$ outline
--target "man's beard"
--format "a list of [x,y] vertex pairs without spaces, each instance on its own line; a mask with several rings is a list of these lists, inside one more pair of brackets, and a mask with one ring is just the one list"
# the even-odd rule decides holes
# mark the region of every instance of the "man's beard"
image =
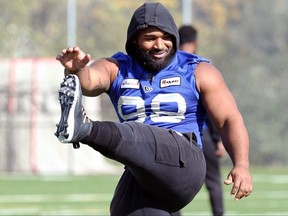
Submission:
[[135,55],[136,53],[135,57],[136,59],[142,67],[146,70],[150,72],[157,72],[164,68],[170,63],[174,56],[175,52],[175,48],[173,47],[170,51],[167,56],[162,59],[155,59],[150,56],[149,53],[150,52],[156,51],[156,52],[160,50],[150,50],[148,51],[144,50],[138,46],[135,46],[135,51],[136,49]]

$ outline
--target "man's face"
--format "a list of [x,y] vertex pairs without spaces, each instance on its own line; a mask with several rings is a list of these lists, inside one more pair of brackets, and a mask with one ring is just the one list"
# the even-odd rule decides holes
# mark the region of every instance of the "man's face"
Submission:
[[173,57],[175,53],[175,49],[173,47],[173,39],[171,35],[167,33],[162,31],[155,27],[149,27],[139,32],[135,41],[136,43],[136,47],[137,59],[144,68],[145,69],[151,72],[156,72],[162,69],[167,66]]

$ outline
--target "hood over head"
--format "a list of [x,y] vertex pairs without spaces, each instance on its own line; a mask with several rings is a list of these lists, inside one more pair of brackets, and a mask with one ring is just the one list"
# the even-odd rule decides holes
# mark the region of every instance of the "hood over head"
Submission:
[[156,27],[165,32],[173,36],[174,40],[173,45],[176,51],[179,45],[179,36],[178,29],[172,16],[168,10],[160,3],[145,3],[137,9],[134,13],[129,24],[127,32],[127,38],[125,47],[127,53],[132,57],[135,53],[133,43],[132,41],[134,36],[141,30],[147,28],[148,26],[152,26]]

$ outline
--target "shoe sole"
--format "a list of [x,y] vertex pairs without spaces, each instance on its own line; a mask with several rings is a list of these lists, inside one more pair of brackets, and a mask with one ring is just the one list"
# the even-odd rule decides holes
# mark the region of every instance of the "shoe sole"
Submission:
[[[77,100],[77,97],[79,97],[81,93],[81,89],[79,87],[80,85],[78,77],[75,75],[69,75],[65,77],[63,81],[60,85],[60,89],[58,93],[59,95],[59,100],[61,108],[61,115],[59,123],[56,125],[57,129],[55,133],[55,134],[58,138],[58,140],[62,143],[68,143],[72,140],[74,131],[74,118],[75,108]],[[73,147],[75,148],[79,148],[79,143],[73,143]]]

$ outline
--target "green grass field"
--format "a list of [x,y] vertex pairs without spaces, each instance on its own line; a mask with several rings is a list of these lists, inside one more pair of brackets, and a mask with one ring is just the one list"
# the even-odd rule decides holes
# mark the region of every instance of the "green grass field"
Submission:
[[[10,216],[13,215],[62,215],[109,215],[109,205],[115,187],[120,175],[101,175],[79,176],[49,176],[5,175],[1,174],[0,179],[1,184],[0,191],[0,215]],[[226,215],[244,215],[248,216],[257,215],[264,215],[271,216],[273,215],[284,216],[288,215],[288,172],[287,168],[251,168],[254,181],[254,190],[251,196],[238,202],[235,201],[229,196],[230,186],[224,186]],[[208,200],[208,195],[204,186],[195,199],[186,207],[182,211],[183,216],[195,215],[196,216],[210,215],[210,206]],[[223,180],[226,175],[227,171],[223,169]]]

